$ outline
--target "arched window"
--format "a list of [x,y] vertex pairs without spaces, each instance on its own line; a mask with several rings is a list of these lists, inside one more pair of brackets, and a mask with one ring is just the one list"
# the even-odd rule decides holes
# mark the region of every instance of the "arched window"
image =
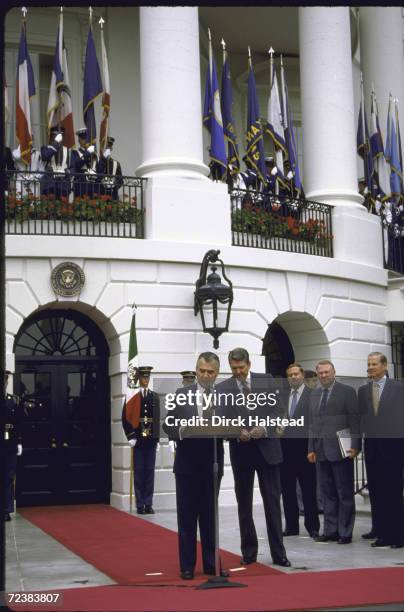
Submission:
[[263,341],[263,348],[262,353],[266,358],[266,372],[270,373],[274,376],[286,377],[286,367],[295,361],[295,357],[292,345],[286,332],[278,323],[272,322],[269,326]]

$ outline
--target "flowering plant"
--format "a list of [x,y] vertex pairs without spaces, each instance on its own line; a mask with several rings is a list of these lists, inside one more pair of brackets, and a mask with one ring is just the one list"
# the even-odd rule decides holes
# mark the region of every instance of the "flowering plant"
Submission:
[[240,208],[233,210],[232,215],[232,231],[253,233],[266,237],[279,237],[300,240],[310,242],[314,242],[320,245],[325,245],[332,237],[328,230],[324,221],[314,218],[310,218],[304,221],[297,218],[298,212],[293,213],[297,216],[288,215],[284,216],[275,212],[265,210],[259,206],[255,206],[251,203],[246,203]]
[[102,195],[94,194],[91,198],[87,195],[75,197],[73,201],[67,196],[51,194],[37,196],[30,192],[22,196],[14,192],[9,192],[6,198],[6,218],[9,220],[13,219],[19,222],[31,219],[45,220],[78,221],[89,221],[98,222],[102,221],[120,223],[124,222],[137,223],[142,219],[143,211],[137,208],[136,195],[130,199],[125,193],[122,200],[113,200],[110,195]]

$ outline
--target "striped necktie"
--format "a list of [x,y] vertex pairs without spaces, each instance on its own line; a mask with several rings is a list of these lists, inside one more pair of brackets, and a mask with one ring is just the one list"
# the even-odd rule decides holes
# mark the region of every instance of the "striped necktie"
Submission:
[[372,389],[372,402],[374,414],[374,417],[378,415],[379,406],[380,402],[380,387],[378,382],[373,382]]

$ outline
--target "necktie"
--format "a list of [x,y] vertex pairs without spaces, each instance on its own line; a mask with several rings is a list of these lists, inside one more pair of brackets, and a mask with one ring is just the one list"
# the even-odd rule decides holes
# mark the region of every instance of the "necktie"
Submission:
[[372,402],[374,414],[376,417],[378,414],[378,412],[380,400],[380,388],[378,383],[377,382],[373,382],[372,389]]
[[298,394],[297,390],[293,390],[292,393],[292,397],[290,409],[290,417],[293,418],[295,413],[298,400]]
[[[213,389],[211,388],[206,388],[203,395],[204,399],[204,404],[202,405],[206,408],[203,411],[203,417],[209,419],[211,419],[214,413],[213,394]],[[209,400],[209,394],[212,394],[212,396]],[[210,402],[207,404],[208,400]]]
[[240,383],[242,388],[242,391],[244,395],[248,395],[251,391],[250,387],[245,379],[240,379]]
[[325,412],[326,404],[327,404],[328,394],[329,390],[326,387],[323,391],[323,392],[319,408],[319,413],[322,414]]

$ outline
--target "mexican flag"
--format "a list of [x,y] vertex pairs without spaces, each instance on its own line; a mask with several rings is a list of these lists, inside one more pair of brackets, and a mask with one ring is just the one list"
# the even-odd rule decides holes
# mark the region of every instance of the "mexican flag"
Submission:
[[138,356],[136,332],[136,306],[133,305],[132,319],[131,323],[129,347],[127,377],[127,385],[126,396],[123,411],[122,420],[124,429],[128,439],[133,436],[129,435],[139,426],[141,403],[140,389],[137,385],[137,378]]

